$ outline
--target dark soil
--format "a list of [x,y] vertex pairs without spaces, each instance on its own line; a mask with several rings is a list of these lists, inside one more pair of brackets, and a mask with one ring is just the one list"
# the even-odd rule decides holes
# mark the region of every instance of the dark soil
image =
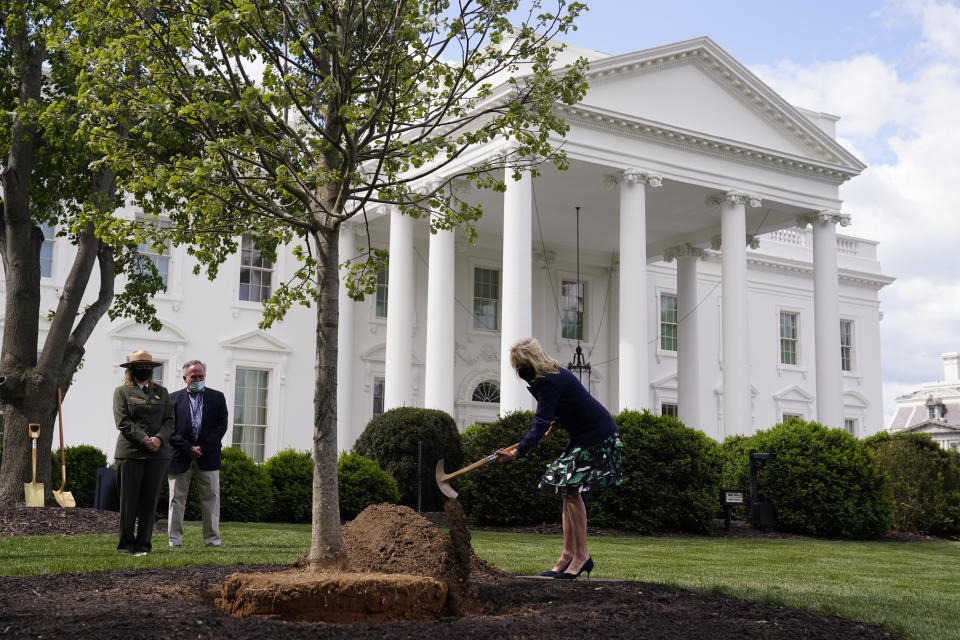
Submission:
[[[463,589],[476,607],[470,615],[446,616],[430,621],[338,624],[289,622],[266,618],[234,618],[214,606],[225,580],[232,574],[266,573],[292,570],[294,566],[208,565],[76,574],[58,574],[22,578],[0,577],[0,638],[230,638],[234,640],[261,638],[350,638],[384,640],[407,638],[549,638],[566,637],[739,640],[743,638],[812,639],[859,638],[868,639],[891,638],[876,626],[718,596],[704,595],[655,584],[597,579],[566,581],[507,575],[476,558],[466,546],[470,536],[458,524],[462,515],[453,504],[446,513],[453,535],[445,535],[409,509],[378,505],[379,510],[344,525],[344,539],[354,571],[426,575],[456,582],[463,579],[465,562],[470,562],[469,582]],[[117,527],[116,514],[85,509],[29,508],[0,509],[0,536],[43,534],[114,533]]]

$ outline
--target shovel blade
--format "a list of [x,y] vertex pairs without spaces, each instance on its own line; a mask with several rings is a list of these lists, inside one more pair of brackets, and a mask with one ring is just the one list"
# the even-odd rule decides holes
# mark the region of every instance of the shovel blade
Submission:
[[76,502],[71,492],[67,491],[60,491],[54,490],[52,493],[59,506],[65,508],[76,508]]
[[25,502],[27,507],[44,507],[44,487],[43,483],[24,483]]
[[455,499],[458,497],[458,492],[456,492],[445,478],[446,474],[445,472],[443,459],[440,459],[437,464],[435,475],[438,487],[443,494],[448,498]]

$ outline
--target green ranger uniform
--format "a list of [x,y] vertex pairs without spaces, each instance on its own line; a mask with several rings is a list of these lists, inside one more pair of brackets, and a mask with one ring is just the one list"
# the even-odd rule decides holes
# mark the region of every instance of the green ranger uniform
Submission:
[[[120,535],[118,550],[125,552],[149,552],[156,514],[156,506],[170,459],[169,439],[174,426],[174,413],[167,389],[150,381],[146,392],[138,385],[122,385],[114,391],[113,407],[116,426],[120,432],[115,449],[120,497]],[[155,452],[149,451],[143,443],[143,439],[155,436],[161,440],[161,447]],[[139,518],[139,527],[134,528]]]

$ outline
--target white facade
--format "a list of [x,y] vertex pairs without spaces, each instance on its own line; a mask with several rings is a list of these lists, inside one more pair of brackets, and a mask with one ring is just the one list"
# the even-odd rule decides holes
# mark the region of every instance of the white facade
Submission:
[[[835,233],[850,217],[840,209],[839,186],[865,167],[835,141],[834,116],[801,111],[789,105],[707,38],[612,57],[577,50],[592,57],[589,94],[579,106],[561,108],[571,127],[564,144],[571,166],[565,173],[546,167],[540,177],[509,182],[506,194],[479,192],[455,183],[461,197],[484,203],[477,245],[466,244],[462,233],[430,234],[425,222],[384,210],[370,216],[370,236],[391,253],[385,315],[383,297],[354,303],[341,294],[338,428],[339,448],[347,450],[377,409],[406,405],[447,409],[461,427],[494,419],[500,411],[533,407],[531,397],[509,368],[505,354],[515,339],[533,334],[562,362],[569,361],[578,341],[563,337],[560,317],[576,286],[575,207],[580,205],[580,279],[584,289],[582,345],[593,367],[591,390],[613,413],[625,408],[671,411],[715,439],[768,427],[793,414],[868,436],[882,427],[878,290],[893,280],[881,273],[874,242]],[[266,457],[285,447],[307,450],[311,444],[314,312],[298,307],[269,332],[258,331],[259,303],[239,301],[253,268],[234,255],[213,284],[191,274],[193,262],[178,248],[170,256],[168,292],[155,300],[165,329],[158,335],[130,321],[101,323],[88,344],[85,362],[64,404],[67,442],[94,444],[111,455],[115,436],[109,401],[127,352],[142,347],[164,362],[163,381],[172,390],[180,388],[179,366],[195,357],[208,363],[208,385],[248,401],[230,416],[264,436],[256,455]],[[69,247],[55,242],[52,277],[43,280],[46,309],[66,275]],[[361,231],[348,224],[341,233],[341,257],[350,255]],[[288,254],[271,267],[274,284],[291,274],[296,265]],[[484,402],[498,389],[501,402]]]
[[897,409],[887,430],[892,433],[905,431],[929,434],[942,448],[960,452],[960,353],[953,352],[943,354],[944,376],[943,381],[926,383],[917,391],[897,397]]

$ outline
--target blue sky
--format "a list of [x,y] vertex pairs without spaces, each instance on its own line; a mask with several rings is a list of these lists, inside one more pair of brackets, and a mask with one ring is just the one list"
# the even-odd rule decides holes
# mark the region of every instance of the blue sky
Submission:
[[669,2],[586,0],[590,9],[578,22],[578,29],[563,40],[612,55],[707,35],[793,104],[842,116],[837,130],[841,142],[870,165],[862,175],[840,188],[845,210],[853,216],[853,225],[840,231],[880,241],[878,253],[885,272],[898,280],[880,292],[885,419],[894,411],[896,396],[943,377],[941,354],[960,350],[960,198],[951,188],[960,181],[960,4],[960,0],[848,0],[789,2],[770,0],[673,0]]

